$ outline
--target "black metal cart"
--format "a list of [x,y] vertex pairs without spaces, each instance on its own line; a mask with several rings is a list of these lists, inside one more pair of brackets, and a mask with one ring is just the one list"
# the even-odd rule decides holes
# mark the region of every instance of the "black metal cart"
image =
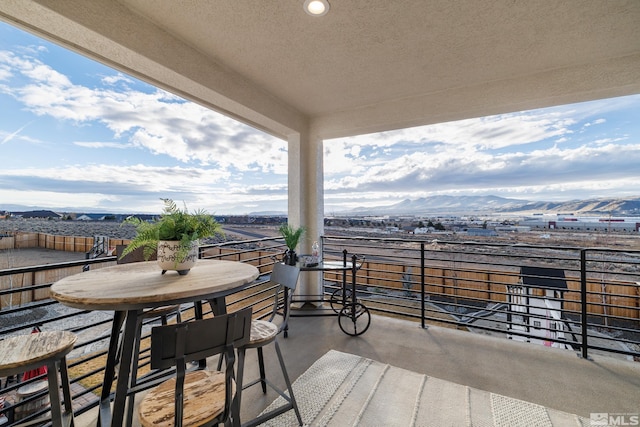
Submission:
[[[342,272],[342,285],[331,294],[328,301],[324,299],[319,301],[315,301],[305,300],[305,302],[329,302],[332,312],[327,315],[337,315],[340,328],[343,332],[351,336],[357,336],[363,334],[370,327],[371,317],[369,310],[362,302],[358,301],[356,289],[356,278],[357,272],[362,266],[364,262],[364,257],[354,254],[349,257],[346,249],[343,253],[343,260],[325,260],[316,264],[309,265],[299,264],[300,272],[327,271]],[[350,272],[351,276],[351,283],[349,287],[347,277]],[[292,314],[293,317],[302,316],[305,314]],[[304,255],[300,257],[304,260]]]

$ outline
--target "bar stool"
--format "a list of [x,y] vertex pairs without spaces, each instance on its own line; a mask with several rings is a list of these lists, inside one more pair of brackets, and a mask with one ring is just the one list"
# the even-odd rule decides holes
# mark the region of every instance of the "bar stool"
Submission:
[[[63,427],[74,426],[74,421],[69,381],[67,369],[66,356],[73,348],[77,338],[75,334],[67,331],[46,331],[41,333],[10,337],[0,341],[0,377],[17,374],[45,365],[47,369],[50,405],[52,423],[54,427]],[[59,391],[61,385],[64,397],[64,412],[61,408],[62,404]],[[61,379],[61,384],[58,379],[58,371],[60,371]]]
[[[263,392],[267,393],[267,385],[285,399],[285,404],[248,422],[242,424],[242,427],[252,427],[260,424],[290,410],[294,410],[300,427],[303,423],[295,398],[277,337],[282,331],[287,330],[291,300],[296,287],[300,271],[298,267],[277,263],[275,263],[270,278],[271,285],[277,286],[274,295],[274,303],[269,320],[253,320],[251,324],[251,334],[249,343],[238,347],[237,394],[238,406],[242,405],[242,390],[261,383]],[[270,343],[274,344],[281,370],[289,395],[266,378],[263,348]],[[257,349],[260,377],[248,383],[244,383],[244,368],[246,349]],[[278,325],[274,321],[277,316],[283,316],[282,322]],[[284,295],[285,300],[281,301],[281,291]],[[284,310],[280,311],[281,306]]]

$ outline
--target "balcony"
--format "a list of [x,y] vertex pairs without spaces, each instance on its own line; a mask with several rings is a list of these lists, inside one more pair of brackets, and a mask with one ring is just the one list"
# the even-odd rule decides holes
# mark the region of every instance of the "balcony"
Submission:
[[[638,273],[640,252],[623,249],[594,249],[342,237],[323,237],[322,246],[324,259],[360,254],[365,261],[355,275],[358,297],[372,312],[371,327],[361,336],[351,337],[341,331],[336,317],[327,302],[321,308],[294,310],[288,338],[280,340],[292,381],[330,350],[336,350],[454,383],[588,418],[591,413],[635,413],[640,392],[640,366],[636,362],[640,356]],[[110,324],[109,315],[67,309],[46,298],[46,289],[52,282],[18,288],[2,286],[1,335],[27,332],[38,323],[43,329],[63,327],[81,335],[70,362],[74,378],[74,399],[77,409],[77,425],[94,425],[97,411],[95,391],[99,388],[102,367],[97,363],[103,355]],[[230,311],[252,303],[256,316],[265,315],[269,289],[265,282],[275,257],[282,252],[282,242],[275,238],[202,247],[202,256],[249,262],[259,267],[263,276],[231,303]],[[114,257],[0,271],[0,278],[13,277],[13,283],[39,283],[46,277],[58,276],[115,263]],[[244,394],[243,419],[253,418],[277,397],[273,392],[264,396],[256,386]],[[341,287],[341,274],[325,273],[324,283],[327,296]],[[564,277],[541,276],[521,268],[525,266],[564,271]],[[267,370],[276,382],[284,382],[278,376],[271,347],[267,351]],[[33,301],[17,307],[6,308],[6,299],[12,294]],[[248,352],[248,379],[258,370],[254,352]],[[3,381],[0,395],[14,394],[19,384]],[[48,314],[30,322],[23,320],[46,310]],[[537,280],[544,282],[536,287],[530,284]],[[185,307],[185,317],[189,317],[189,307]],[[545,314],[538,310],[542,301]]]

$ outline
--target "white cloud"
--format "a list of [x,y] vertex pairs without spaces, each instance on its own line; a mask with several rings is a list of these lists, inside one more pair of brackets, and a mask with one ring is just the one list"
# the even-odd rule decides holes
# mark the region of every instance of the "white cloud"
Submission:
[[[10,190],[0,188],[0,199],[5,200],[10,200],[12,204],[30,206],[34,206],[34,201],[37,201],[37,206],[53,209],[61,207],[61,199],[68,206],[96,207],[101,206],[105,199],[105,195],[90,192],[84,193],[45,191],[29,190],[17,192]],[[150,212],[158,212],[157,208]]]
[[130,148],[130,144],[122,144],[114,142],[89,142],[77,141],[73,143],[74,145],[86,148],[92,148],[96,149],[109,148],[123,149]]
[[101,80],[103,84],[113,86],[119,83],[123,83],[132,84],[134,83],[134,80],[121,73],[118,73],[115,75],[104,76]]
[[[602,125],[608,122],[605,118],[590,119],[589,110],[594,116],[615,110],[614,106],[628,106],[629,102],[604,100],[605,107],[594,108],[599,102],[487,117],[328,141],[326,150],[331,158],[327,170],[325,187],[328,197],[335,198],[343,192],[366,194],[374,204],[392,195],[396,198],[413,198],[434,193],[501,194],[517,194],[520,198],[528,192],[543,195],[548,191],[558,192],[566,198],[568,193],[600,188],[613,191],[616,185],[640,182],[640,170],[635,165],[640,164],[640,143],[633,144],[628,133],[610,132],[606,138],[576,139],[575,128],[582,126],[581,121]],[[354,153],[367,153],[367,147],[378,156],[349,156]],[[616,192],[624,191],[617,187]],[[636,106],[640,98],[636,97]],[[388,157],[379,157],[383,153]]]
[[[74,122],[78,124],[100,122],[113,132],[115,138],[126,138],[135,146],[148,150],[153,154],[170,156],[184,163],[216,164],[223,168],[233,166],[240,170],[260,170],[266,173],[281,173],[286,171],[286,143],[238,122],[158,89],[148,94],[128,88],[119,91],[105,88],[90,88],[74,84],[64,75],[35,59],[6,54],[0,57],[0,63],[10,67],[27,79],[27,83],[9,89],[12,96],[35,114]],[[133,81],[119,74],[101,78],[110,84]]]
[[572,132],[569,127],[575,124],[575,120],[554,111],[547,112],[543,110],[539,112],[507,114],[411,128],[377,134],[370,134],[333,140],[346,143],[348,147],[359,145],[370,145],[378,147],[387,147],[402,142],[418,146],[426,143],[452,145],[457,149],[463,150],[467,149],[478,150],[496,149],[534,143],[552,137],[558,137]]
[[146,191],[160,191],[165,188],[169,191],[176,191],[190,189],[197,192],[200,188],[205,189],[208,184],[219,182],[228,178],[229,172],[222,170],[193,168],[148,166],[140,164],[128,166],[118,166],[106,164],[94,164],[92,165],[75,165],[60,167],[24,169],[0,170],[0,177],[22,177],[32,179],[36,178],[57,180],[63,182],[89,183],[89,185],[108,184],[115,186],[122,185],[128,185],[140,187],[144,187]]

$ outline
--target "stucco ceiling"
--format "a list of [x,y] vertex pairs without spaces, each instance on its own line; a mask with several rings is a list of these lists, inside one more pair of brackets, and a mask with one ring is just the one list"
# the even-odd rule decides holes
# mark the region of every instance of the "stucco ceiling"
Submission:
[[122,70],[281,137],[307,131],[325,138],[357,134],[622,95],[640,93],[640,1],[636,0],[481,0],[329,0],[332,6],[326,17],[311,17],[302,10],[303,0],[95,0],[3,0],[0,4],[0,18]]

